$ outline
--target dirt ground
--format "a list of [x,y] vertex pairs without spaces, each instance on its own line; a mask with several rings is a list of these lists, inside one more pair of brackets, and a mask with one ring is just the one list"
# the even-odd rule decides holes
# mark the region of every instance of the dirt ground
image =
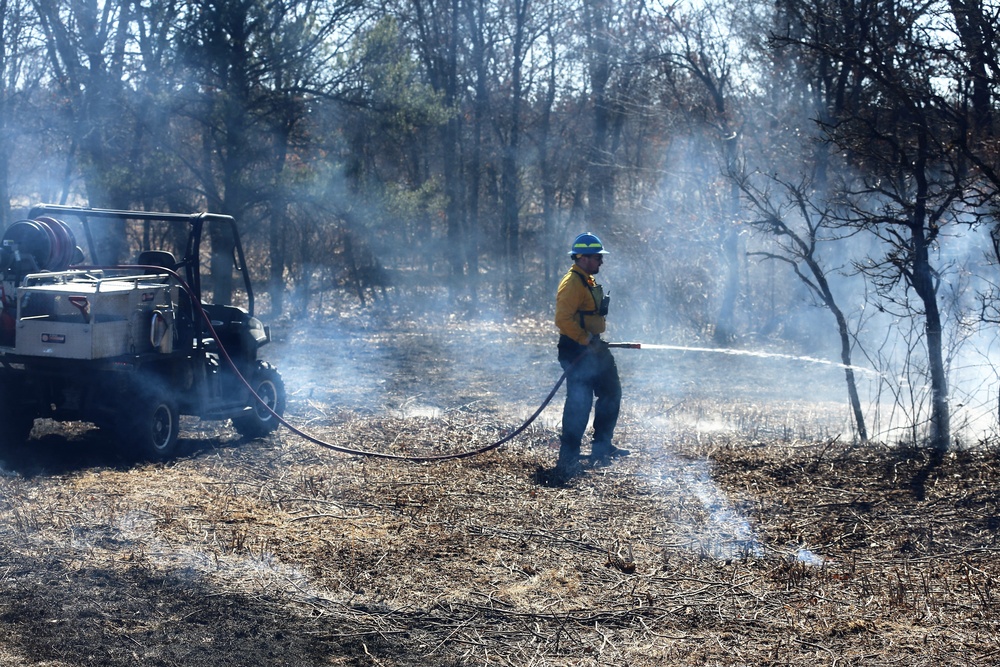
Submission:
[[[537,472],[554,462],[562,393],[526,432],[500,449],[469,459],[423,464],[340,455],[283,430],[269,439],[243,443],[226,424],[185,421],[184,455],[164,465],[123,459],[100,431],[83,424],[38,423],[29,444],[5,447],[0,474],[0,665],[519,665],[986,665],[1000,662],[997,537],[1000,516],[1000,450],[990,445],[935,458],[909,447],[850,444],[836,374],[810,366],[776,366],[774,361],[623,351],[618,354],[627,399],[618,439],[634,456],[558,487],[539,484]],[[483,447],[513,430],[533,412],[559,376],[550,335],[543,323],[461,326],[449,321],[379,323],[346,316],[331,323],[280,326],[266,356],[279,367],[289,388],[288,420],[318,438],[336,445],[403,455],[447,454]]]

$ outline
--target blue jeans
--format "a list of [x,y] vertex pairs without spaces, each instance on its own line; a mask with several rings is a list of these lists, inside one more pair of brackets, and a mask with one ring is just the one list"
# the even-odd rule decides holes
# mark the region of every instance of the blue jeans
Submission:
[[561,341],[559,360],[563,368],[569,370],[566,381],[566,399],[563,410],[560,461],[578,457],[592,406],[594,410],[594,423],[593,450],[609,449],[619,416],[622,392],[618,371],[613,355],[607,348],[592,350],[587,347],[576,345],[577,350]]

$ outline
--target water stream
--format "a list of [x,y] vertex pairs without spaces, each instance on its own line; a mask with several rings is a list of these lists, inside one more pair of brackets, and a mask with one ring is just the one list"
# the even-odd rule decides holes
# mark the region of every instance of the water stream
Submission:
[[638,349],[645,350],[663,350],[687,352],[710,353],[739,356],[782,359],[827,365],[845,369],[849,368],[856,372],[880,375],[877,371],[854,365],[849,366],[842,363],[819,358],[754,350],[748,350],[728,348],[713,348],[663,344],[653,344],[641,343]]

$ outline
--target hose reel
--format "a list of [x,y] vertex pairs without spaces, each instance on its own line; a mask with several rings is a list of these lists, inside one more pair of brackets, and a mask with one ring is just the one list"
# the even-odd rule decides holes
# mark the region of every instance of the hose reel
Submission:
[[0,271],[12,271],[19,275],[40,271],[64,271],[70,264],[82,261],[83,255],[77,244],[74,233],[65,222],[49,217],[41,217],[33,220],[20,220],[13,223],[7,228],[0,242]]

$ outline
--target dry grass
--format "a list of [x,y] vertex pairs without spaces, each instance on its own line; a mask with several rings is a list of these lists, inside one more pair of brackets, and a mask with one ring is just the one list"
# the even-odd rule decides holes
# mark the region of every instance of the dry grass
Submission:
[[[42,425],[29,447],[9,450],[0,495],[0,663],[14,665],[735,665],[994,665],[998,649],[996,529],[1000,521],[1000,459],[994,451],[961,452],[934,461],[921,451],[843,445],[837,438],[800,437],[829,430],[827,410],[807,402],[772,405],[634,394],[621,426],[621,438],[638,453],[621,464],[589,471],[566,488],[539,485],[534,473],[555,459],[553,417],[504,449],[469,460],[424,464],[343,457],[287,435],[239,446],[229,429],[195,425],[184,456],[164,466],[115,459],[95,430]],[[426,416],[407,392],[385,394],[390,407],[340,408],[317,388],[293,387],[290,415],[333,443],[400,453],[456,452],[484,445],[518,424],[526,399],[507,412],[502,398],[489,402],[491,382],[472,372],[463,391],[484,401]],[[429,389],[444,393],[448,376]]]

